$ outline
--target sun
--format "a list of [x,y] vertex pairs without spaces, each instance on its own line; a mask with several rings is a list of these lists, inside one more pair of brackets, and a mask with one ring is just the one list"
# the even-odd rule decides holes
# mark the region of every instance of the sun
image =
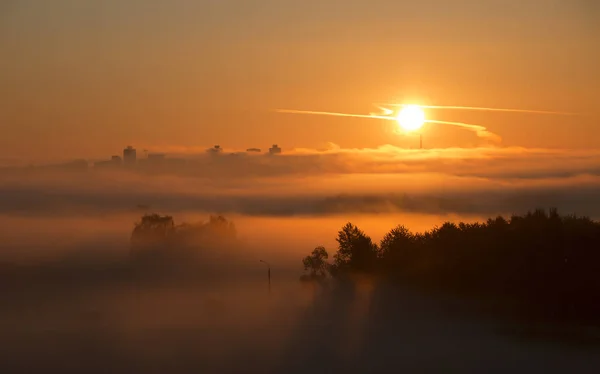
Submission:
[[425,115],[423,110],[417,105],[408,105],[403,107],[399,112],[396,119],[400,127],[407,131],[412,131],[417,130],[422,127],[425,122]]

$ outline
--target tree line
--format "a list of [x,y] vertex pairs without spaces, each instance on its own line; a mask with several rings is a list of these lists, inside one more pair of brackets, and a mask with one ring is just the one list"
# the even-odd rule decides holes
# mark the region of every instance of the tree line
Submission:
[[173,217],[169,215],[154,214],[145,214],[134,226],[130,240],[130,254],[133,260],[152,259],[163,261],[167,259],[172,259],[178,261],[183,261],[213,254],[222,254],[224,247],[235,247],[237,238],[235,225],[222,216],[210,216],[208,222],[186,223],[176,224]]
[[556,209],[545,210],[539,209],[523,215],[514,215],[507,219],[501,216],[477,223],[457,223],[447,222],[423,233],[411,232],[406,226],[400,225],[390,230],[378,244],[350,221],[340,229],[337,236],[338,247],[330,263],[328,251],[323,247],[318,247],[302,260],[305,272],[301,279],[305,281],[322,281],[328,278],[345,279],[357,274],[377,276],[412,286],[472,296],[476,298],[496,299],[519,303],[529,310],[538,310],[557,318],[570,318],[600,321],[600,223],[585,217],[559,214]]
[[[600,321],[600,222],[574,215],[560,215],[556,209],[544,210],[539,209],[523,215],[514,215],[508,218],[500,216],[476,223],[456,223],[448,222],[424,232],[413,232],[403,225],[394,226],[378,244],[360,228],[348,221],[339,231],[336,238],[338,245],[331,258],[326,248],[319,246],[302,259],[304,270],[301,281],[322,282],[332,279],[342,281],[351,279],[357,275],[375,277],[414,287],[469,296],[476,300],[493,300],[520,305],[529,311],[539,311],[557,318]],[[159,264],[165,264],[165,260],[189,262],[193,259],[208,264],[225,255],[229,259],[224,263],[233,262],[234,250],[238,245],[234,224],[221,216],[211,216],[207,222],[176,224],[170,215],[148,214],[135,224],[131,237],[131,255],[134,260],[147,259]]]

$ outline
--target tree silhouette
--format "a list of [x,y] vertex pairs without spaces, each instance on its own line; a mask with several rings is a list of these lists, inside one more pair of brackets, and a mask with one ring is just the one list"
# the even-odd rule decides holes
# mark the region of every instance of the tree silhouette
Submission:
[[131,237],[131,253],[134,258],[146,258],[150,257],[164,259],[166,257],[184,259],[195,257],[222,252],[224,248],[232,246],[236,239],[236,232],[234,224],[221,216],[210,216],[207,223],[200,222],[194,224],[184,223],[176,225],[172,216],[154,214],[145,214],[135,225]]
[[415,255],[414,251],[416,250],[416,236],[412,234],[408,228],[402,225],[398,225],[385,235],[380,244],[380,253],[385,266],[395,266],[395,270],[399,270],[402,269],[402,272],[397,272],[397,274],[402,274],[408,272],[407,265],[411,263]]
[[338,233],[337,241],[338,243],[338,250],[334,257],[334,268],[336,272],[348,272],[352,273],[357,272],[361,273],[373,271],[377,264],[378,250],[378,246],[372,242],[372,239],[356,226],[351,223],[347,223]]
[[597,297],[600,293],[600,223],[587,218],[573,215],[561,216],[556,209],[537,209],[522,215],[514,215],[507,219],[499,216],[480,223],[446,223],[422,233],[413,233],[404,226],[397,226],[385,235],[378,247],[362,230],[351,223],[346,223],[338,233],[338,250],[334,255],[334,264],[330,267],[331,275],[340,278],[358,272],[388,277],[415,287],[462,294],[481,300],[501,300],[509,304],[519,305],[528,313],[540,313],[553,318],[600,321],[600,301]]
[[314,249],[310,255],[305,257],[302,262],[304,267],[305,272],[309,272],[306,276],[301,279],[305,280],[322,280],[326,278],[329,271],[329,265],[327,261],[329,256],[326,250],[323,246],[319,246]]
[[154,244],[164,244],[166,241],[175,230],[175,226],[173,217],[167,215],[163,216],[158,214],[146,214],[141,218],[140,222],[136,223],[131,236],[132,250],[137,250],[143,247]]

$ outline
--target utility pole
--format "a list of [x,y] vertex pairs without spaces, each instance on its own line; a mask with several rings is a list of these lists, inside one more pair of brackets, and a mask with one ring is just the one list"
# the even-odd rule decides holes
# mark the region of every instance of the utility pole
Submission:
[[424,148],[423,147],[422,144],[422,135],[423,134],[419,133],[420,141],[420,149]]
[[267,265],[268,269],[268,285],[269,295],[271,292],[271,276],[270,265],[265,261],[261,260],[259,261]]

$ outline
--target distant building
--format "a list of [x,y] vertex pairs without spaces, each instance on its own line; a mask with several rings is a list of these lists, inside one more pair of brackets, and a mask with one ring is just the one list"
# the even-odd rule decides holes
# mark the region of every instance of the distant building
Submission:
[[121,157],[117,155],[113,155],[111,158],[111,160],[114,164],[119,165],[123,164],[122,163],[122,159]]
[[136,150],[131,146],[129,146],[123,150],[123,163],[126,165],[134,165],[137,161],[137,154]]
[[280,147],[276,144],[272,144],[274,145],[270,148],[269,149],[269,154],[280,154],[282,151]]
[[246,152],[251,153],[260,153],[261,151],[261,149],[257,148],[248,148],[246,151]]
[[208,149],[207,152],[213,154],[221,154],[223,150],[220,145],[216,145],[213,147]]

